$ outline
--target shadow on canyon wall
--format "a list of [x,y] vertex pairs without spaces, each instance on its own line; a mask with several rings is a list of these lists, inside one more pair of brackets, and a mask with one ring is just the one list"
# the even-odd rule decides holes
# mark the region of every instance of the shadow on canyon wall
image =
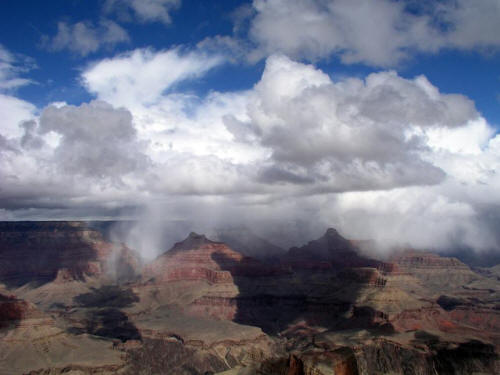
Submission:
[[100,231],[93,229],[87,222],[67,222],[46,221],[42,222],[0,222],[0,283],[4,284],[9,288],[15,288],[28,284],[34,287],[38,287],[55,280],[61,270],[64,278],[80,281],[85,281],[87,276],[98,275],[103,272],[107,272],[109,276],[120,282],[133,281],[137,276],[129,258],[131,253],[127,248],[106,242]]
[[120,309],[131,306],[139,301],[139,297],[130,289],[113,285],[109,285],[98,288],[92,288],[91,292],[78,295],[74,299],[75,304],[85,311],[84,325],[79,327],[73,327],[68,330],[75,334],[87,333],[102,337],[118,339],[124,342],[128,340],[141,340],[141,335],[136,327],[128,318],[128,316]]
[[5,284],[9,288],[15,288],[29,283],[34,286],[39,286],[54,280],[57,276],[59,270],[66,269],[74,280],[83,280],[89,262],[97,260],[98,255],[95,249],[89,241],[81,234],[88,229],[84,223],[56,222],[45,221],[47,222],[0,222],[0,282]]
[[[352,328],[362,328],[382,332],[389,334],[394,331],[385,314],[367,306],[355,306],[354,302],[359,294],[363,285],[355,282],[346,283],[342,278],[342,269],[312,270],[305,271],[277,269],[273,266],[262,264],[260,268],[255,271],[259,277],[251,277],[247,274],[243,274],[237,267],[231,266],[231,260],[223,254],[213,254],[212,259],[224,270],[231,272],[234,282],[240,291],[236,301],[236,315],[233,320],[238,323],[260,327],[266,333],[272,335],[292,335],[297,333],[308,334],[309,329],[313,335],[314,327],[322,327],[332,330],[342,330]],[[336,294],[341,287],[349,291],[344,298],[337,298]]]
[[12,296],[0,294],[0,329],[6,328],[8,329],[15,328],[19,322],[24,318],[25,313],[28,306],[26,302],[19,300]]

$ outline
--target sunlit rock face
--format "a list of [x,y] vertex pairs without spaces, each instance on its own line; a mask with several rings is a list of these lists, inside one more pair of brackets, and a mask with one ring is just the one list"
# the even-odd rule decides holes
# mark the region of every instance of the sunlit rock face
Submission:
[[[358,247],[360,242],[346,239],[330,228],[322,237],[282,254],[273,254],[272,262],[264,262],[239,252],[222,242],[213,241],[200,234],[193,233],[144,266],[126,245],[108,242],[100,232],[83,223],[60,223],[3,223],[0,232],[1,281],[0,290],[0,347],[6,354],[0,358],[0,374],[23,374],[31,371],[61,373],[68,370],[102,374],[120,373],[197,374],[214,373],[237,374],[366,374],[383,373],[406,374],[495,374],[499,372],[500,324],[500,287],[495,269],[481,269],[479,273],[457,260],[410,249],[398,250],[389,259],[381,260],[368,256]],[[69,345],[78,346],[78,358],[68,350]],[[237,231],[230,233],[237,244]],[[30,360],[18,361],[19,355]]]
[[206,280],[212,283],[231,283],[233,280],[233,276],[260,276],[272,274],[273,270],[255,259],[243,255],[233,250],[224,243],[212,241],[201,235],[192,232],[184,241],[176,243],[170,250],[161,255],[145,268],[145,277],[151,277],[156,282],[163,282],[179,280]]

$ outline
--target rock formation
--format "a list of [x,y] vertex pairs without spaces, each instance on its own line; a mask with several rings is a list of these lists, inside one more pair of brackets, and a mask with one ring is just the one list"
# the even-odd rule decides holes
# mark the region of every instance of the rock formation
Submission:
[[21,223],[0,223],[0,299],[0,374],[53,373],[190,374],[222,373],[227,374],[444,374],[499,373],[500,323],[500,288],[495,269],[474,271],[456,259],[413,250],[401,250],[385,261],[369,258],[360,251],[358,242],[345,239],[333,228],[320,238],[265,262],[237,252],[225,243],[213,241],[194,232],[142,268],[133,252],[124,245],[110,243],[97,231],[80,222]]

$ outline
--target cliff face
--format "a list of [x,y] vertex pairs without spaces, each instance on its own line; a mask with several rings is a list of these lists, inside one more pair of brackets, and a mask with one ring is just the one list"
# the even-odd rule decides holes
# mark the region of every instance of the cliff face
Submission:
[[203,235],[192,233],[183,241],[175,244],[173,248],[161,255],[145,268],[144,276],[158,283],[180,280],[205,280],[211,283],[233,283],[233,276],[259,276],[270,275],[274,272],[271,268],[252,258],[243,255],[233,250],[223,243],[209,240]]
[[478,275],[472,271],[469,267],[455,258],[449,258],[426,252],[410,250],[407,250],[392,257],[391,262],[396,265],[399,272],[405,273],[416,277],[427,287],[432,289],[435,288],[441,290],[448,287],[454,288],[458,285],[465,285],[478,279]]
[[72,280],[84,281],[86,277],[98,277],[108,274],[113,274],[118,277],[131,277],[138,265],[138,260],[129,250],[120,245],[114,245],[105,241],[100,232],[90,229],[84,222],[0,222],[0,282],[10,286],[20,286],[27,283],[42,284],[56,280],[60,282]]
[[[252,374],[442,374],[499,373],[500,324],[498,304],[500,291],[497,279],[485,271],[480,275],[456,259],[412,250],[401,251],[386,262],[362,256],[355,242],[343,238],[337,231],[330,229],[320,238],[264,263],[236,251],[227,245],[193,233],[141,269],[129,248],[105,241],[99,232],[77,223],[25,223],[0,225],[0,280],[8,289],[0,289],[0,348],[9,354],[0,357],[0,372],[15,373],[73,370],[117,373],[200,374],[222,372]],[[72,356],[62,342],[79,346],[79,358]],[[19,354],[35,358],[34,362],[14,360]],[[26,345],[30,348],[24,355],[21,348]],[[137,277],[122,277],[141,272]]]

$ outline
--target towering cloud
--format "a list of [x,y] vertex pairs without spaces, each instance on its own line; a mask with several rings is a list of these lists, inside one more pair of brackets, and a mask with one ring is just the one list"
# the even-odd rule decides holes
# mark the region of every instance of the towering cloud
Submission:
[[470,100],[460,95],[443,95],[423,77],[407,80],[400,77],[394,72],[373,73],[364,80],[350,79],[335,83],[325,74],[311,66],[294,62],[283,56],[270,56],[261,80],[257,85],[248,110],[250,120],[246,128],[254,132],[259,144],[271,151],[270,166],[263,175],[266,181],[294,182],[315,182],[311,191],[335,191],[366,190],[418,184],[435,184],[444,178],[443,172],[419,156],[427,147],[424,136],[428,130],[461,126],[479,116]]

